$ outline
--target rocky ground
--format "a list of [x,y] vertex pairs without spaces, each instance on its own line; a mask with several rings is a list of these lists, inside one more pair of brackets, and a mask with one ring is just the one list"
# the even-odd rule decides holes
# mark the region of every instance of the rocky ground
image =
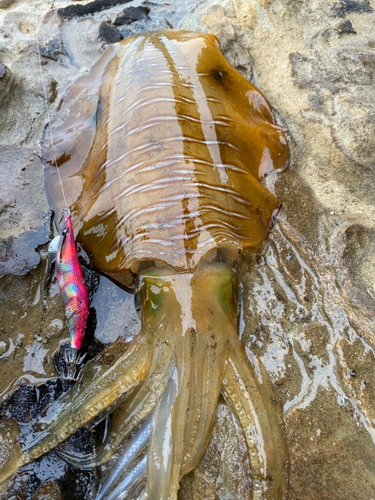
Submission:
[[[283,406],[291,462],[290,499],[365,500],[375,499],[375,377],[374,372],[375,192],[375,2],[366,0],[204,0],[183,20],[181,28],[216,34],[228,59],[267,96],[281,124],[288,128],[292,157],[288,171],[268,177],[267,185],[284,204],[273,231],[258,254],[243,254],[238,262],[243,294],[240,329],[243,342],[262,360],[275,383]],[[195,4],[105,0],[62,2],[42,0],[0,0],[0,316],[1,416],[15,416],[25,425],[68,387],[56,378],[63,365],[58,349],[68,338],[63,305],[55,281],[45,290],[48,266],[45,252],[53,231],[43,184],[43,171],[38,152],[43,127],[54,114],[67,86],[91,67],[106,45],[140,31],[177,25]],[[250,487],[244,441],[235,419],[222,401],[208,451],[199,466],[183,480],[180,499],[246,499]],[[95,480],[94,473],[78,473],[52,452],[18,473],[4,499],[86,499]],[[91,300],[89,357],[124,333],[129,339],[137,333],[138,323],[132,308],[132,298],[108,281],[88,272]],[[92,435],[84,430],[74,446],[88,446]]]

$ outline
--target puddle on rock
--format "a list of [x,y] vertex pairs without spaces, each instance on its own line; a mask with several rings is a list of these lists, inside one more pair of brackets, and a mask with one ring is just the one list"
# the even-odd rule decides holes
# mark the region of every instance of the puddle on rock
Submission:
[[140,321],[134,307],[134,296],[120,288],[106,277],[101,276],[99,286],[90,305],[96,310],[96,319],[95,338],[103,344],[107,344],[112,343],[120,337],[124,337],[129,342],[140,332]]

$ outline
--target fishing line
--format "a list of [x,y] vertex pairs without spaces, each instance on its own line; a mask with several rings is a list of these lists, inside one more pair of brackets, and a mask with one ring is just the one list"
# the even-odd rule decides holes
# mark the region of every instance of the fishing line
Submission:
[[38,13],[40,4],[36,6],[35,15],[36,38],[40,76],[45,100],[49,127],[50,141],[52,149],[53,160],[60,184],[62,194],[65,204],[63,211],[65,219],[61,234],[52,240],[48,249],[48,257],[51,264],[56,262],[56,278],[64,301],[70,334],[70,348],[64,349],[64,357],[66,365],[64,369],[63,378],[70,380],[77,380],[85,354],[81,355],[79,353],[83,345],[89,307],[89,298],[83,272],[80,265],[75,244],[70,212],[67,203],[62,179],[57,164],[51,122],[51,115],[47,95],[46,87],[43,76],[39,46],[38,25]]
[[38,57],[39,67],[44,96],[46,104],[47,112],[47,116],[49,125],[50,137],[53,153],[53,159],[54,163],[58,176],[63,197],[66,209],[67,208],[68,210],[68,206],[64,190],[63,183],[57,164],[56,156],[54,150],[54,144],[51,123],[51,119],[50,110],[48,102],[46,89],[45,85],[42,71],[41,58],[39,47],[38,24],[38,11],[39,5],[36,6],[35,15],[36,37]]

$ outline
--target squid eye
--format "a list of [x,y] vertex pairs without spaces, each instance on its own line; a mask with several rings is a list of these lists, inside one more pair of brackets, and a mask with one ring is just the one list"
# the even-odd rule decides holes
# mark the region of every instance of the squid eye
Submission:
[[138,316],[140,316],[141,307],[141,303],[140,294],[138,290],[134,293],[134,306],[137,312]]

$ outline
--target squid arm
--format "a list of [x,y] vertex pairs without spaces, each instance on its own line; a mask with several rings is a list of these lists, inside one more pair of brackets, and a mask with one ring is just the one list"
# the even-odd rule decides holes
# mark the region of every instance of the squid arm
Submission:
[[253,500],[269,499],[276,500],[283,500],[287,498],[289,464],[285,437],[283,433],[282,412],[275,396],[273,386],[268,374],[259,360],[262,384],[258,379],[248,361],[243,346],[237,337],[232,336],[232,340],[223,382],[223,396],[231,406],[242,428],[247,445],[252,475]]
[[1,470],[0,483],[11,477],[19,467],[32,461],[54,448],[106,408],[116,402],[120,397],[142,381],[147,375],[150,354],[148,345],[144,338],[140,336],[131,347],[122,342],[118,342],[108,348],[93,360],[86,364],[82,373],[80,382],[73,387],[67,394],[49,409],[47,414],[40,422],[40,431],[35,433],[26,445],[22,446],[17,442],[12,454]]

